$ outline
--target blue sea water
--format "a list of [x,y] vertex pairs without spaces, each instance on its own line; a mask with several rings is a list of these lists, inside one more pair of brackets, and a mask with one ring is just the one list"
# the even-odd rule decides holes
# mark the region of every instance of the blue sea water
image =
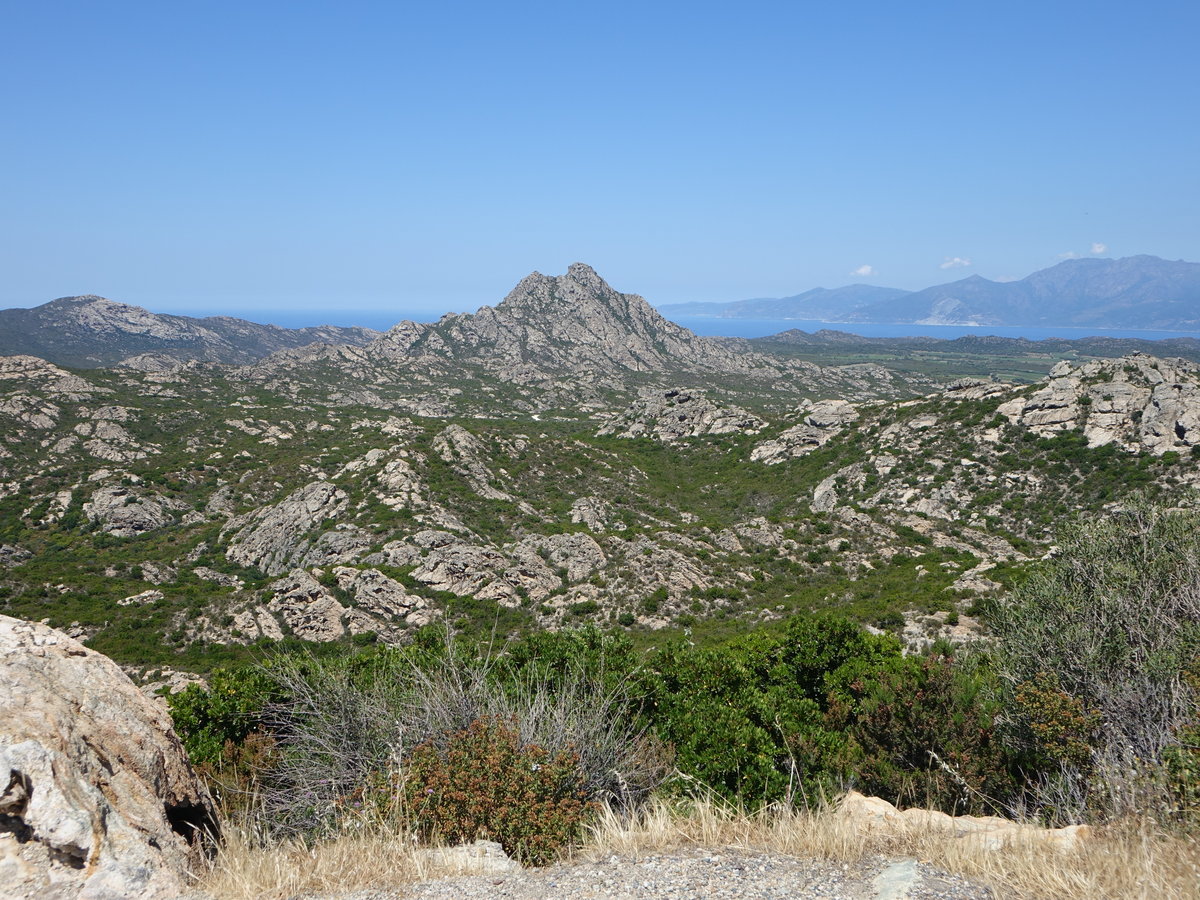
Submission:
[[[1006,337],[1022,337],[1032,340],[1051,338],[1069,339],[1096,336],[1140,338],[1146,340],[1157,340],[1175,337],[1191,337],[1200,339],[1200,332],[1056,327],[1025,327],[924,325],[850,323],[846,324],[790,319],[723,318],[710,316],[676,316],[674,321],[700,335],[753,338],[773,335],[789,329],[797,329],[812,333],[823,329],[847,332],[868,337],[924,336],[951,339],[967,335],[994,335]],[[370,327],[383,332],[405,318],[419,322],[434,322],[441,316],[428,310],[387,312],[375,310],[243,310],[230,314],[253,321],[294,328],[327,324]]]
[[1031,326],[1010,327],[994,326],[923,325],[850,323],[844,324],[792,319],[763,319],[680,316],[673,320],[697,334],[708,336],[761,337],[776,334],[789,329],[797,329],[812,333],[823,329],[846,332],[868,337],[922,336],[949,339],[970,335],[990,335],[1037,340],[1050,338],[1073,339],[1095,336],[1134,338],[1157,340],[1176,337],[1191,337],[1200,339],[1200,332]]

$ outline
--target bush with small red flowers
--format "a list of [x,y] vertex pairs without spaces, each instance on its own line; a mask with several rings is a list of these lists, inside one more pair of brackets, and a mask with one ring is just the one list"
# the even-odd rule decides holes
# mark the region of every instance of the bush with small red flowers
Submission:
[[403,789],[405,805],[421,836],[455,845],[483,838],[498,841],[510,855],[528,864],[539,865],[552,861],[560,850],[578,841],[587,820],[597,811],[598,804],[589,800],[577,753],[570,750],[549,751],[536,745],[522,742],[515,721],[486,716],[438,741],[430,739],[414,748],[408,760]]

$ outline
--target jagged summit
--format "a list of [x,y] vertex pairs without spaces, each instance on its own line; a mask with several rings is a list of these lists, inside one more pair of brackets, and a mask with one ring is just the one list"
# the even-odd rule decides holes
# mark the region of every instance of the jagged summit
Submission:
[[467,361],[491,368],[562,372],[583,367],[592,373],[616,373],[622,371],[668,371],[683,368],[698,368],[720,371],[745,371],[746,359],[715,341],[702,338],[664,318],[639,295],[617,292],[587,264],[576,262],[560,277],[534,272],[522,279],[496,307],[485,306],[472,314],[451,314],[430,325],[403,321],[367,348],[368,355],[393,359],[432,356]]
[[483,306],[476,313],[449,314],[434,323],[401,322],[363,348],[316,346],[277,353],[243,373],[248,377],[296,387],[316,381],[342,398],[357,398],[356,402],[383,403],[380,391],[407,391],[404,403],[424,414],[463,393],[489,395],[498,383],[522,385],[521,403],[531,410],[592,402],[609,392],[636,390],[651,384],[662,390],[712,377],[774,398],[792,393],[826,395],[837,391],[856,398],[910,395],[914,380],[878,366],[823,367],[807,361],[758,352],[746,341],[700,337],[667,319],[640,296],[615,290],[589,265],[574,262],[562,276],[533,272],[522,279],[496,306]]

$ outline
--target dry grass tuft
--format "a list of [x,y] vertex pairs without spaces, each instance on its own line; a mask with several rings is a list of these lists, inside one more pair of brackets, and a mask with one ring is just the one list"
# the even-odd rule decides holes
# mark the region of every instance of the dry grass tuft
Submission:
[[[670,802],[655,799],[631,817],[606,809],[595,823],[588,843],[575,854],[579,860],[619,855],[633,858],[688,847],[731,847],[853,862],[874,855],[911,857],[991,887],[997,897],[1064,900],[1183,900],[1200,897],[1200,843],[1195,839],[1164,833],[1145,823],[1097,829],[1077,850],[1063,851],[1019,837],[1000,850],[987,849],[981,842],[948,838],[945,832],[914,827],[887,833],[874,832],[831,810],[773,808],[753,814],[706,800]],[[227,843],[197,885],[220,900],[277,900],[305,893],[340,892],[394,886],[462,872],[439,868],[435,858],[419,852],[408,834],[396,829],[368,830],[313,844],[293,840],[264,847],[231,828]]]
[[354,890],[406,884],[425,876],[411,842],[393,834],[350,834],[310,844],[297,839],[266,845],[251,841],[244,832],[230,829],[220,851],[199,879],[199,888],[222,900],[280,900],[299,894]]

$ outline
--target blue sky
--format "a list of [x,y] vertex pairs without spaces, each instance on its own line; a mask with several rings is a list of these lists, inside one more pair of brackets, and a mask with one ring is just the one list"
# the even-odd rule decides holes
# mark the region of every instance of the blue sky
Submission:
[[0,306],[28,306],[86,291],[164,311],[350,321],[363,310],[386,319],[495,304],[529,270],[558,273],[576,259],[589,262],[616,287],[660,303],[783,295],[858,281],[913,289],[971,274],[1018,278],[1070,254],[1200,259],[1200,5],[1194,2],[910,3],[601,3],[39,2],[4,2],[0,174]]

